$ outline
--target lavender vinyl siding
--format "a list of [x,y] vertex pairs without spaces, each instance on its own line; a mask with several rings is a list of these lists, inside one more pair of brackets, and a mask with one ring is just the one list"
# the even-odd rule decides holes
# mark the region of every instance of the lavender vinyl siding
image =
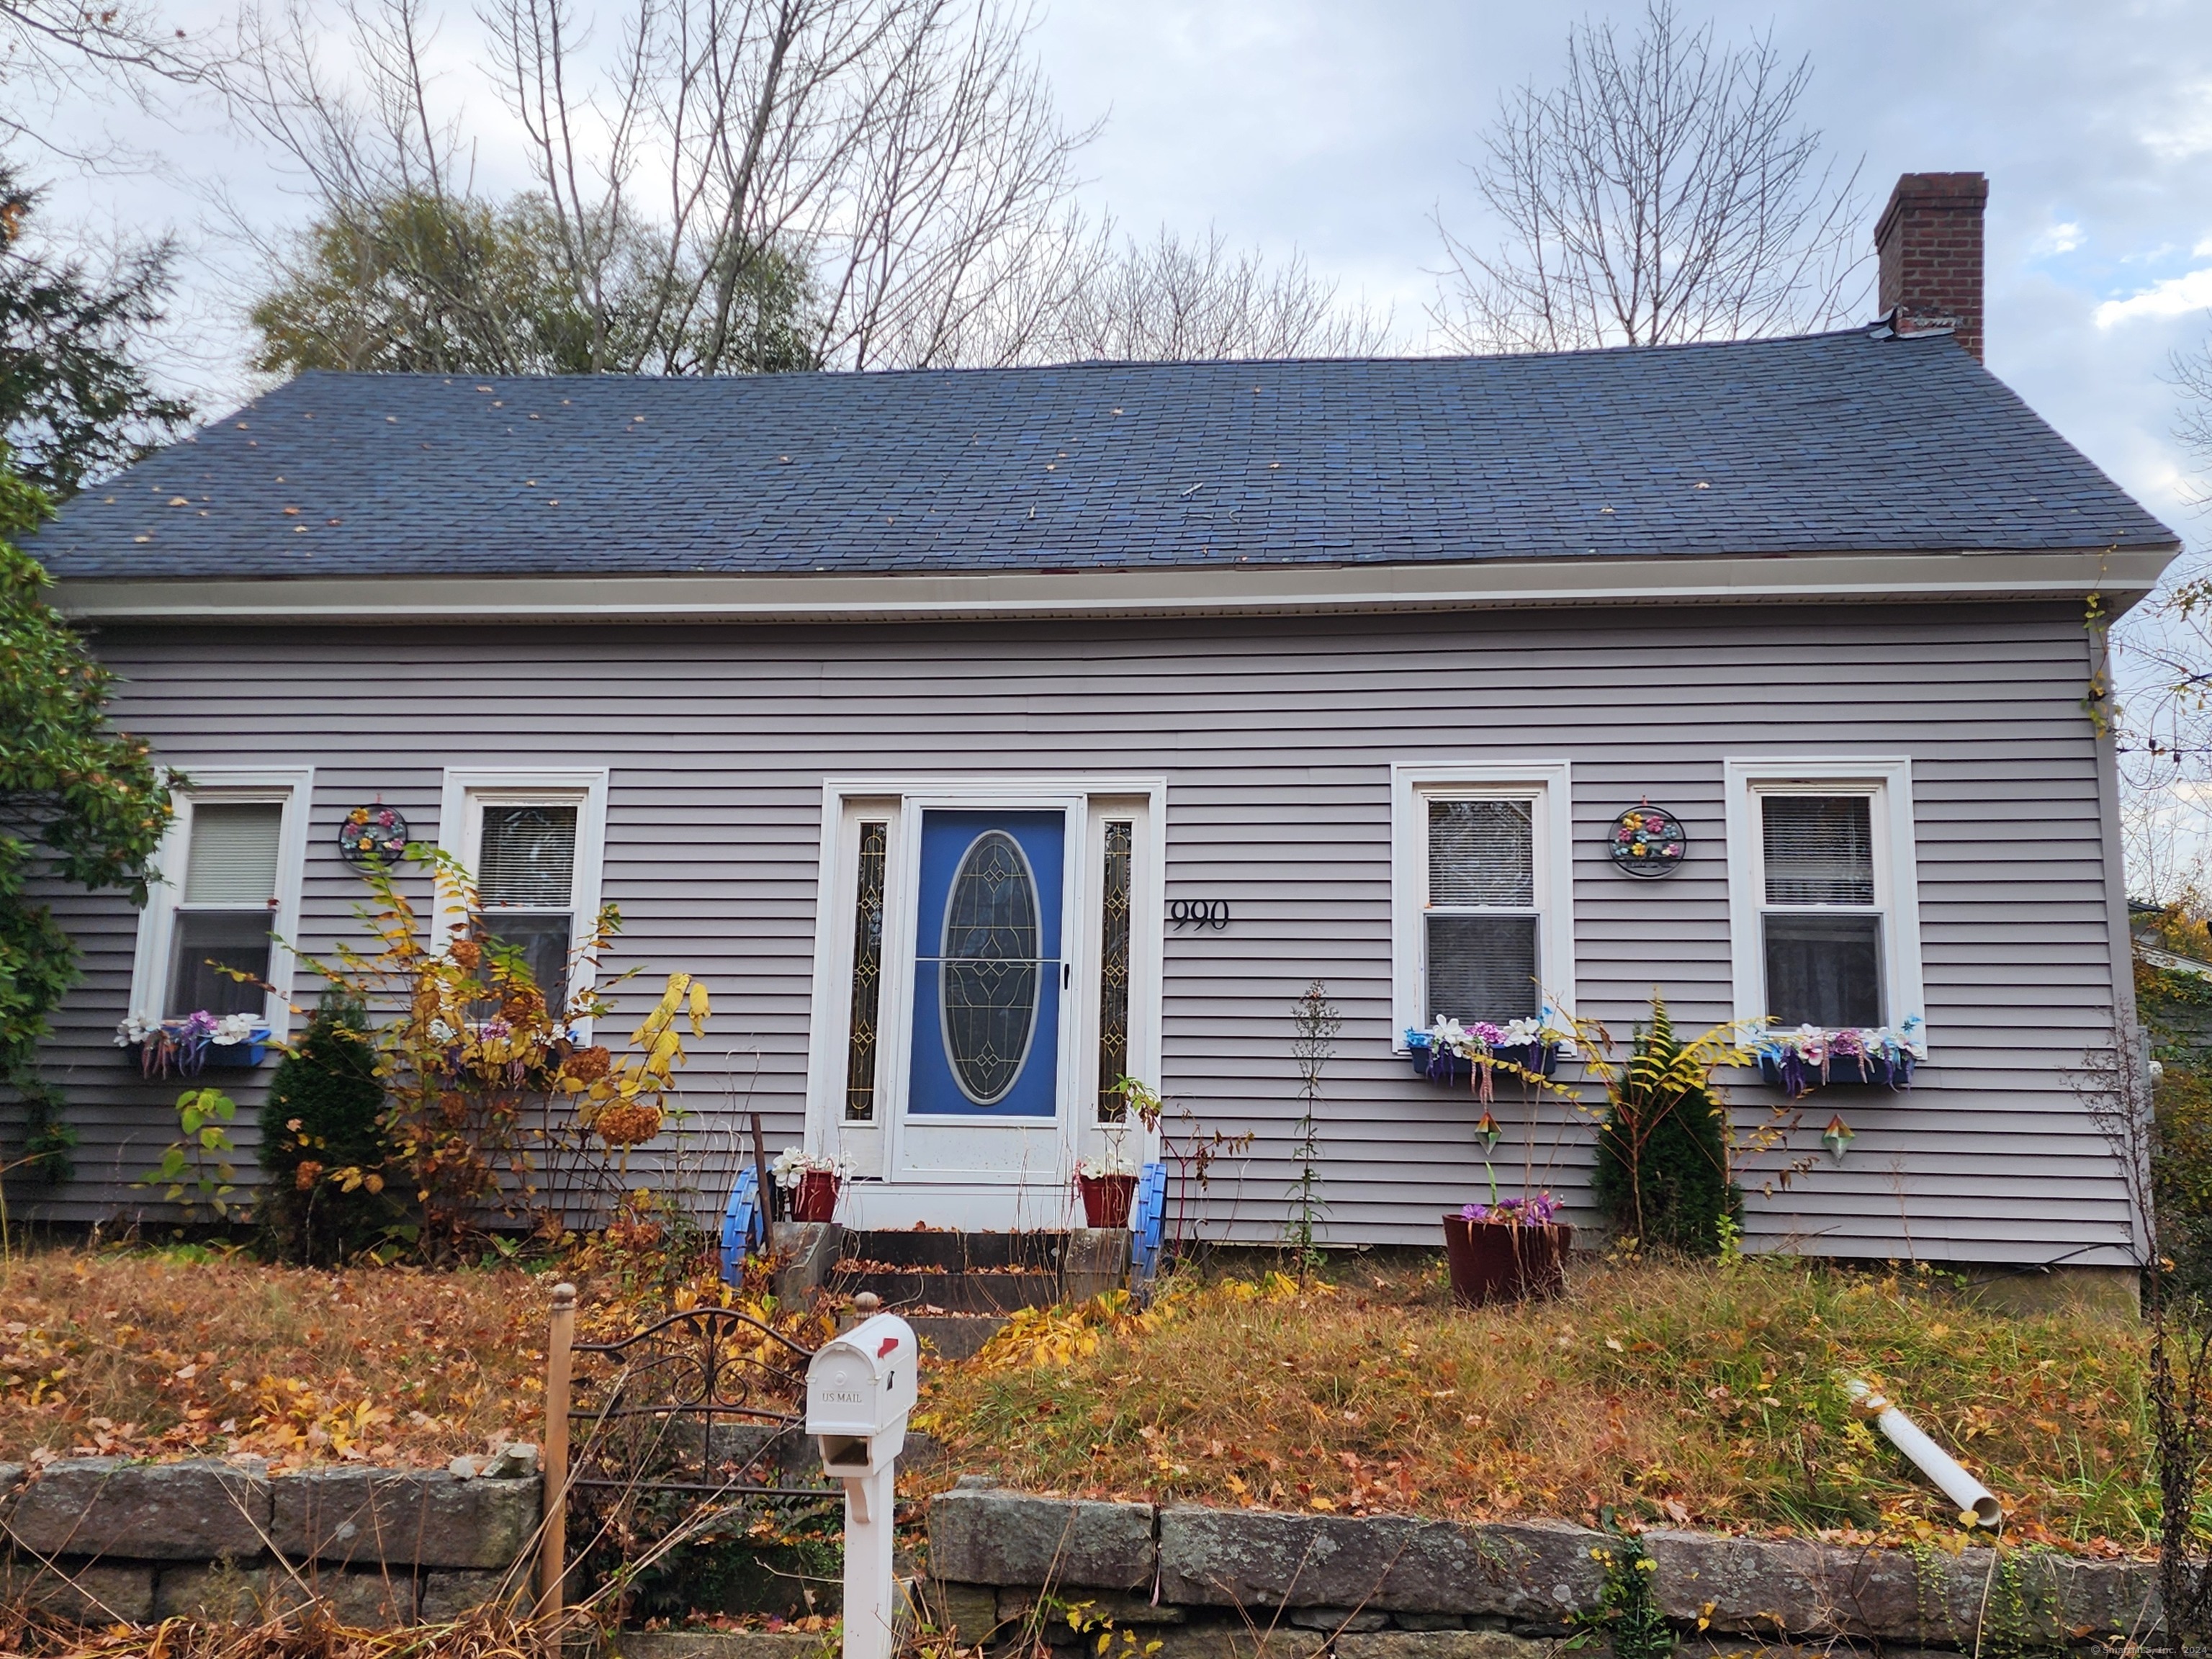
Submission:
[[[1215,1229],[1255,1240],[1279,1234],[1296,1090],[1288,1048],[1291,1000],[1318,978],[1347,1018],[1324,1081],[1322,1180],[1332,1240],[1433,1243],[1437,1213],[1477,1193],[1471,1097],[1424,1083],[1391,1050],[1390,766],[1521,757],[1571,761],[1579,1006],[1625,1035],[1656,985],[1692,1030],[1732,1015],[1723,759],[1763,754],[1900,755],[1911,760],[1929,1060],[1910,1094],[1839,1090],[1812,1098],[1790,1146],[1808,1152],[1832,1110],[1858,1132],[1850,1157],[1748,1202],[1753,1240],[1846,1255],[2013,1262],[2120,1261],[2128,1214],[2115,1166],[2075,1091],[2083,1051],[2110,1041],[2120,950],[2111,778],[2083,703],[2089,651],[2076,606],[1958,605],[1655,609],[1240,622],[811,628],[109,630],[97,646],[121,677],[113,713],[174,765],[315,767],[301,944],[312,954],[349,935],[361,883],[337,858],[334,828],[346,810],[380,796],[434,841],[443,766],[609,767],[605,895],[624,919],[611,967],[642,966],[622,1017],[676,967],[706,977],[717,1014],[685,1077],[685,1103],[708,1120],[738,1104],[764,1111],[772,1146],[798,1139],[803,1118],[823,780],[826,775],[1164,775],[1168,896],[1230,899],[1228,930],[1166,935],[1162,1088],[1209,1127],[1258,1131],[1258,1145],[1209,1200]],[[35,1206],[51,1218],[86,1222],[143,1202],[128,1183],[173,1136],[174,1087],[141,1084],[109,1042],[127,994],[136,916],[114,898],[59,896],[86,962],[46,1059],[82,1134],[76,1183]],[[1677,878],[1636,884],[1609,869],[1601,838],[1615,813],[1646,797],[1680,815],[1692,849]],[[1560,1121],[1549,1184],[1580,1194],[1588,1129]],[[1522,1179],[1518,1134],[1498,1149],[1500,1180]],[[1748,1122],[1772,1097],[1742,1085],[1731,1093]]]

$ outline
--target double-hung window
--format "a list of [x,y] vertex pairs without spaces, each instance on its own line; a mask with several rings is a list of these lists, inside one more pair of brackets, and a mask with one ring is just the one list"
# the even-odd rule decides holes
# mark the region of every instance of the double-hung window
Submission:
[[192,783],[173,793],[175,816],[156,861],[162,878],[153,885],[141,923],[130,1012],[142,1021],[177,1020],[201,1012],[218,1017],[246,1014],[282,1033],[293,964],[288,941],[296,929],[312,773],[306,771],[247,774],[194,769]]
[[484,927],[493,939],[514,950],[556,1012],[590,977],[578,953],[589,937],[599,908],[606,786],[605,770],[534,773],[453,770],[447,775],[441,833],[476,884]]
[[213,1014],[264,1013],[271,958],[285,805],[281,800],[206,800],[195,803],[191,812],[182,889],[174,911],[164,1012],[172,1018],[202,1010]]
[[1425,1029],[1441,1018],[1501,1024],[1571,1003],[1573,981],[1571,890],[1566,821],[1568,789],[1565,763],[1516,763],[1501,766],[1395,769],[1394,867],[1396,1030]]
[[1738,1018],[1786,1028],[1813,1026],[1826,1030],[1895,1025],[1922,1013],[1908,768],[1904,761],[1729,762],[1732,907]]

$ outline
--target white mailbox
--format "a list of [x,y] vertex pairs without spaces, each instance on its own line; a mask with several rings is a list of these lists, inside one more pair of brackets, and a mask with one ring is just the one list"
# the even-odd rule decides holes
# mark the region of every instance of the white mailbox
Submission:
[[819,1439],[825,1472],[834,1476],[871,1473],[889,1465],[902,1449],[908,1418],[917,1399],[919,1346],[910,1326],[895,1315],[873,1316],[823,1346],[815,1355],[808,1370],[806,1433]]
[[914,1332],[903,1318],[879,1313],[823,1346],[808,1368],[805,1430],[818,1440],[826,1474],[837,1479],[845,1493],[844,1609],[842,1659],[891,1659],[897,1644],[893,1542],[896,1459],[902,1449],[908,1416],[917,1400],[919,1349]]

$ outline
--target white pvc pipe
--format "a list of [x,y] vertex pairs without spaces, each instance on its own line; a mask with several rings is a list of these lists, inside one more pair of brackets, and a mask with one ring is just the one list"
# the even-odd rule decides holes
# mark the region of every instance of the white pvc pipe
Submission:
[[1970,1516],[1973,1524],[1996,1528],[2003,1517],[2000,1501],[1909,1419],[1863,1380],[1847,1379],[1843,1386],[1853,1401],[1872,1414],[1881,1431],[1956,1506],[1963,1521]]

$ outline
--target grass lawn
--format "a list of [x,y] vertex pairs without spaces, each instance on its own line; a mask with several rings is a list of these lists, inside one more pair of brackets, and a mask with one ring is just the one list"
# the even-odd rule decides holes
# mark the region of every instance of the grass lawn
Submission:
[[566,1277],[580,1286],[579,1340],[618,1337],[670,1308],[722,1293],[712,1273],[671,1281],[649,1239],[631,1254],[595,1240],[542,1272],[512,1265],[446,1272],[375,1266],[332,1272],[270,1266],[242,1254],[205,1249],[34,1250],[0,1262],[0,1460],[72,1455],[185,1455],[258,1453],[281,1468],[346,1460],[428,1468],[496,1442],[542,1440],[544,1353],[551,1284]]
[[1579,1264],[1563,1303],[1471,1313],[1452,1309],[1440,1268],[1349,1266],[1305,1291],[1286,1279],[1213,1281],[1172,1288],[1152,1315],[1104,1308],[1024,1319],[969,1364],[939,1374],[924,1403],[929,1429],[950,1443],[956,1466],[1039,1489],[1352,1513],[1403,1510],[1469,1517],[1522,1513],[1591,1518],[1607,1504],[1657,1524],[1951,1540],[1958,1533],[1946,1502],[1869,1425],[1853,1419],[1838,1383],[1846,1374],[1875,1379],[2004,1499],[2009,1536],[2095,1553],[2141,1553],[2151,1545],[2156,1499],[2146,1479],[2140,1332],[2130,1322],[2090,1315],[2015,1319],[1976,1310],[1932,1275],[1881,1276],[1759,1258],[1727,1267],[1611,1262]]
[[[1845,1406],[1843,1376],[1876,1380],[2006,1501],[2010,1536],[2094,1552],[2142,1552],[2152,1542],[2137,1327],[2094,1314],[2016,1319],[1976,1310],[1932,1274],[1881,1277],[1773,1259],[1710,1267],[1584,1261],[1563,1303],[1470,1314],[1450,1307],[1440,1268],[1352,1259],[1305,1291],[1287,1280],[1185,1277],[1144,1315],[1119,1299],[1025,1316],[971,1363],[929,1371],[920,1422],[954,1453],[945,1466],[1041,1489],[1335,1511],[1589,1516],[1610,1504],[1654,1522],[1907,1539],[1955,1536],[1943,1499]],[[159,1456],[257,1452],[281,1467],[346,1460],[430,1467],[495,1440],[541,1438],[544,1318],[554,1278],[579,1282],[584,1340],[621,1334],[672,1305],[721,1294],[713,1278],[668,1279],[651,1250],[624,1255],[595,1242],[549,1270],[289,1269],[201,1250],[47,1250],[0,1263],[0,1460],[101,1452]]]
[[519,1271],[423,1273],[380,1267],[339,1273],[285,1268],[187,1251],[36,1251],[0,1266],[0,1459],[39,1453],[179,1455],[254,1452],[285,1465],[356,1457],[380,1463],[434,1465],[499,1437],[538,1441],[547,1283]]

